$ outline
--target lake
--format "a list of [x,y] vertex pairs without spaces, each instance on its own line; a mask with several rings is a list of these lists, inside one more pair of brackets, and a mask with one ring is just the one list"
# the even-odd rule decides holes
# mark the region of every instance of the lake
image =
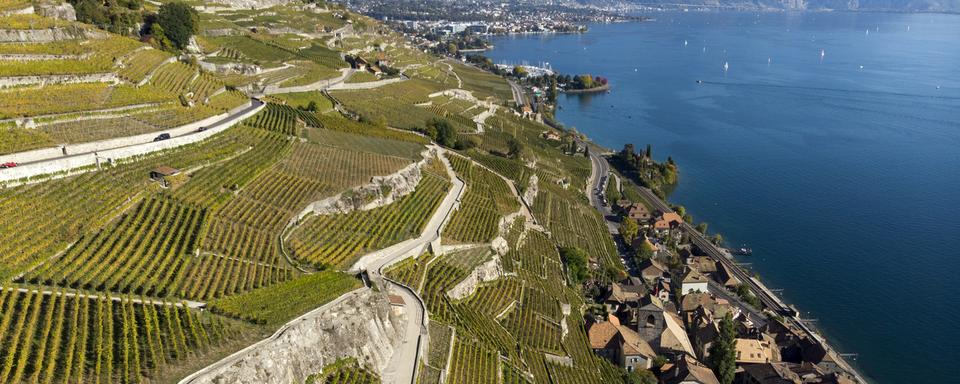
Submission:
[[960,45],[960,15],[852,13],[653,13],[654,21],[590,26],[590,32],[578,35],[532,35],[494,38],[495,49],[487,53],[494,61],[515,64],[548,62],[555,70],[569,74],[589,73],[609,78],[612,88],[609,94],[559,96],[558,119],[609,148],[619,150],[624,143],[651,144],[655,158],[673,157],[680,167],[680,182],[669,201],[686,206],[697,221],[705,221],[731,245],[748,244],[755,254],[744,258],[770,287],[783,289],[783,297],[809,317],[839,351],[859,354],[855,363],[870,381],[889,383],[954,382],[960,332],[960,300],[953,294],[960,264]]

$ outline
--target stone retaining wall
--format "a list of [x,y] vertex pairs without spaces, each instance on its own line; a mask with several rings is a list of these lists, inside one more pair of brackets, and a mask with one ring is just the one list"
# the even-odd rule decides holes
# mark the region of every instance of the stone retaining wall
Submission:
[[57,84],[80,83],[102,82],[116,84],[121,81],[115,73],[96,73],[90,74],[76,75],[77,74],[64,75],[21,76],[7,77],[0,77],[0,88],[36,84]]

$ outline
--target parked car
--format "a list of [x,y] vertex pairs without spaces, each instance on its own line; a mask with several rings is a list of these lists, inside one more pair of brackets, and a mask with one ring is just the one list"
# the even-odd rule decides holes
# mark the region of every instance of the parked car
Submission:
[[18,164],[14,162],[9,162],[1,164],[0,165],[0,169],[3,169],[10,168],[18,166]]
[[208,129],[208,127],[206,126],[202,126],[197,129],[197,132],[202,132]]
[[172,138],[171,137],[169,133],[163,133],[159,135],[153,140],[155,142],[165,140]]

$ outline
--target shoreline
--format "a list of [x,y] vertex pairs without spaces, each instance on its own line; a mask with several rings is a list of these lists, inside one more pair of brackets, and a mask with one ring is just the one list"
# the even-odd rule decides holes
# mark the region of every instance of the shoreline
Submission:
[[[757,287],[760,292],[753,292],[759,299],[761,294],[769,297],[776,303],[792,310],[792,315],[778,313],[782,318],[785,325],[794,327],[821,345],[829,358],[855,378],[857,382],[865,384],[870,383],[855,366],[851,364],[833,347],[828,338],[822,335],[822,331],[815,330],[803,322],[800,315],[802,312],[794,305],[788,303],[781,297],[768,288],[758,273],[750,273],[742,268],[737,262],[735,255],[724,253],[723,258],[728,261],[726,267],[746,276],[750,276],[749,281]],[[651,206],[657,206],[659,202],[669,208],[671,204],[667,198],[662,199],[656,196],[652,191],[637,184],[632,179],[621,175],[621,179],[625,180],[628,186],[636,189]],[[584,133],[580,132],[588,146],[592,146],[597,151],[590,154],[599,153],[601,161],[607,161],[607,156],[616,152],[594,142]],[[777,313],[777,310],[764,304],[760,310],[766,309]],[[611,173],[615,172],[619,175],[619,170],[611,166]],[[723,252],[726,248],[716,246]]]
[[602,92],[609,91],[611,87],[610,87],[609,83],[601,86],[585,89],[561,90],[560,93],[571,94],[580,94],[597,93]]

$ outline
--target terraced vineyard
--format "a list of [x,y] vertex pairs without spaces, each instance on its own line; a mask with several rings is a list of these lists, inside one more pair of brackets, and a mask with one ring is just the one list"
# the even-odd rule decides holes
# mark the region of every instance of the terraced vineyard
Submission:
[[363,254],[374,250],[381,249],[409,238],[417,237],[429,218],[436,209],[449,187],[449,183],[445,179],[426,172],[415,191],[386,206],[365,211],[355,211],[347,214],[335,215],[320,215],[311,217],[291,236],[290,245],[293,255],[297,258],[316,265],[347,267]]
[[425,276],[427,264],[433,256],[428,253],[415,258],[407,258],[393,265],[385,271],[385,275],[389,278],[414,290],[418,290]]
[[232,321],[186,309],[168,302],[134,302],[130,298],[114,299],[77,294],[66,295],[62,290],[43,295],[32,290],[22,292],[7,288],[0,291],[0,304],[3,308],[0,331],[0,341],[5,347],[0,349],[0,381],[9,383],[26,382],[50,383],[55,382],[126,383],[142,382],[187,359],[197,357],[235,335],[240,329]]
[[448,378],[448,382],[454,384],[472,384],[483,383],[498,384],[499,360],[496,353],[485,349],[479,344],[463,340],[458,338],[454,344],[453,353],[453,361]]
[[282,324],[302,314],[347,292],[361,287],[362,283],[351,276],[341,273],[330,271],[325,271],[306,275],[278,284],[212,302],[211,309],[215,312],[263,324],[276,325]]
[[504,180],[495,174],[471,163],[469,159],[458,156],[448,156],[452,166],[459,176],[464,179],[467,186],[467,190],[460,207],[454,215],[448,226],[444,230],[444,237],[459,242],[470,243],[490,242],[498,234],[500,217],[519,210],[519,204],[516,200],[510,187]]
[[146,76],[171,56],[166,52],[154,49],[144,49],[129,55],[122,60],[123,66],[117,73],[123,79],[133,83],[138,83],[143,80]]
[[66,113],[119,107],[133,105],[170,101],[174,99],[173,95],[165,91],[148,86],[138,87],[123,85],[112,86],[102,83],[85,83],[81,84],[66,84],[48,85],[41,88],[16,88],[0,90],[0,99],[5,100],[0,106],[0,118],[10,118],[20,116],[34,116],[57,113]]
[[[238,136],[231,131],[207,142],[183,147],[177,150],[145,158],[137,162],[71,178],[55,180],[37,184],[0,190],[0,227],[11,229],[5,232],[4,241],[0,242],[0,282],[5,280],[55,254],[84,235],[96,231],[122,210],[130,207],[144,197],[139,193],[151,182],[145,177],[149,170],[161,165],[167,165],[182,169],[186,169],[232,155],[246,147]],[[12,230],[12,228],[31,228],[31,230]]]
[[191,283],[201,283],[185,281],[183,272],[192,260],[191,255],[196,253],[202,236],[201,230],[207,217],[207,211],[165,198],[150,198],[116,223],[95,236],[87,237],[72,247],[56,261],[47,263],[25,276],[27,282],[64,286],[75,288],[104,290],[161,297],[187,290]]

